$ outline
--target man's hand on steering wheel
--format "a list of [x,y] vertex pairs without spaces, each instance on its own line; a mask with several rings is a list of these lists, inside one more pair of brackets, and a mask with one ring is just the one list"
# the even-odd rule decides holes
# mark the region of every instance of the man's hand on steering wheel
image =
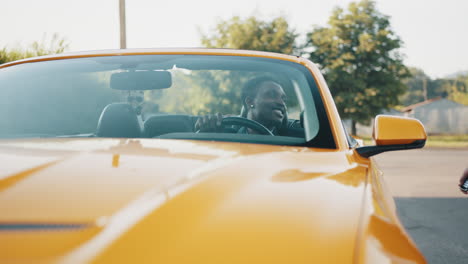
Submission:
[[219,112],[214,115],[207,115],[199,117],[195,125],[195,132],[225,132],[226,126],[234,125],[235,126],[242,126],[252,130],[259,134],[265,135],[269,135],[273,136],[274,134],[264,126],[258,122],[253,120],[241,117],[235,116],[225,116],[223,117]]
[[206,115],[199,117],[195,124],[195,131],[200,132],[221,132],[223,131],[222,122],[223,116],[221,113]]

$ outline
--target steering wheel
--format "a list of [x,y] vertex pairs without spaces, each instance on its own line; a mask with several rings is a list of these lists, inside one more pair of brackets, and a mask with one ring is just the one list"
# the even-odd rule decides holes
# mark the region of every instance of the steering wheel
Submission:
[[274,136],[274,135],[271,131],[261,124],[253,120],[242,117],[234,116],[230,116],[228,117],[223,117],[222,121],[221,122],[221,126],[225,127],[231,125],[246,127],[256,131],[259,133],[263,135],[267,135]]

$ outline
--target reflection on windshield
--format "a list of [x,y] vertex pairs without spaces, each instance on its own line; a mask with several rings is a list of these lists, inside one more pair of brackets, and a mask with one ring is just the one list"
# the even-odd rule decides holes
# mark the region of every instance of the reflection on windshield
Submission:
[[[242,99],[242,89],[248,81],[261,76],[271,76],[285,92],[284,102],[287,107],[287,117],[293,121],[296,120],[295,128],[303,130],[303,126],[299,119],[304,107],[299,99],[302,91],[310,90],[303,70],[297,68],[303,66],[288,62],[271,59],[229,56],[173,55],[131,55],[57,60],[15,65],[0,70],[0,84],[2,95],[0,99],[0,138],[59,137],[63,136],[76,137],[92,137],[96,135],[98,124],[104,109],[111,104],[120,103],[129,104],[135,112],[137,122],[141,129],[141,137],[145,137],[144,124],[147,119],[154,116],[187,115],[186,127],[193,126],[199,116],[220,113],[224,115],[244,115],[246,106]],[[169,72],[172,78],[170,87],[166,89],[161,85],[153,85],[145,84],[144,91],[134,87],[126,91],[124,86],[120,85],[118,90],[111,89],[110,84],[113,74],[125,72],[155,72]],[[121,123],[126,128],[125,119],[118,116],[111,122]],[[163,132],[194,132],[193,128],[181,131],[177,130]],[[271,107],[271,111],[280,111],[281,108]],[[156,126],[166,126],[170,120]],[[311,126],[318,129],[318,123]],[[147,87],[156,87],[150,91]],[[314,108],[311,114],[317,114]],[[308,118],[315,121],[319,118]],[[303,136],[304,132],[298,134]]]

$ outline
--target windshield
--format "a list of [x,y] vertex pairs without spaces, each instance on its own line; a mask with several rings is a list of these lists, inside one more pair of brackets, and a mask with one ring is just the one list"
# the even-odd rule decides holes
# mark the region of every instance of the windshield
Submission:
[[0,69],[0,138],[63,137],[125,137],[148,138],[178,138],[283,144],[311,144],[315,146],[333,148],[334,144],[322,102],[315,83],[309,71],[302,65],[282,60],[242,56],[186,55],[126,55],[64,59],[21,64]]

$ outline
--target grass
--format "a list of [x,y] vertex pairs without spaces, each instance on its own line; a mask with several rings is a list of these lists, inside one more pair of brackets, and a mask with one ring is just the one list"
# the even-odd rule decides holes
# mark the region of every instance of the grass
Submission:
[[447,147],[464,148],[468,148],[468,134],[464,135],[432,135],[428,136],[428,139],[426,143],[426,146],[433,147]]
[[[468,148],[468,134],[464,134],[466,135],[429,135],[425,147],[444,148]],[[359,138],[363,139],[365,145],[374,145],[374,143],[371,137],[367,136],[359,136]]]

